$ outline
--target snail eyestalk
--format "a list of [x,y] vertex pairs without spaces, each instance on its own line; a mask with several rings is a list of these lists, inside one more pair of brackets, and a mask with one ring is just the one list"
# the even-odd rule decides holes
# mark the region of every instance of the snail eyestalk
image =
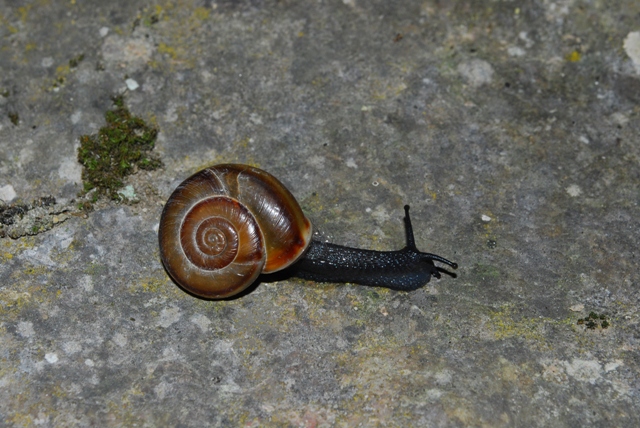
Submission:
[[412,225],[409,213],[410,205],[404,205],[405,215],[404,219],[406,235],[406,244],[407,248],[417,251],[414,238]]
[[[413,251],[419,252],[415,244],[412,225],[409,213],[410,205],[404,205],[405,214],[404,223],[405,221],[406,239],[406,247]],[[425,258],[427,260],[434,260],[446,264],[450,266],[454,269],[458,269],[458,264],[450,261],[442,257],[435,254],[427,253],[421,253]]]

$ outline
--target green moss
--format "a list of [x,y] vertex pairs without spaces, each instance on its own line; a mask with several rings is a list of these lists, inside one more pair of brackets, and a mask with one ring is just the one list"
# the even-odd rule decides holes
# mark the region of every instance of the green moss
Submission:
[[9,111],[8,116],[12,124],[16,126],[19,124],[19,117],[18,113],[14,112],[10,112]]
[[84,185],[84,193],[96,188],[96,195],[105,195],[115,200],[123,199],[117,192],[123,185],[123,179],[138,169],[150,170],[159,168],[162,164],[158,157],[149,152],[154,148],[158,130],[149,126],[140,118],[133,116],[126,107],[122,96],[112,98],[116,109],[105,112],[105,117],[107,124],[99,130],[97,134],[81,136],[78,154],[78,160],[83,166],[82,178]]
[[592,311],[587,317],[578,319],[577,322],[578,325],[585,325],[587,329],[594,330],[600,327],[603,329],[607,329],[611,325],[607,318],[606,314],[598,314]]
[[81,62],[84,60],[84,54],[81,54],[69,60],[69,67],[72,68],[76,68],[79,64]]
[[481,264],[479,263],[474,266],[474,270],[477,275],[483,278],[498,278],[501,276],[498,268],[492,265]]

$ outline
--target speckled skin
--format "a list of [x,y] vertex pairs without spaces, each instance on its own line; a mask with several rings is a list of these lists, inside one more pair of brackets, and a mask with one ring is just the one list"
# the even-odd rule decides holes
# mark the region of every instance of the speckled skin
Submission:
[[432,261],[436,260],[457,269],[458,265],[439,256],[418,251],[415,245],[408,204],[405,208],[405,215],[406,245],[403,249],[395,251],[377,251],[354,248],[313,240],[304,256],[291,269],[295,276],[315,281],[326,282],[347,282],[370,286],[375,286],[404,291],[411,291],[422,287],[427,284],[432,276],[440,278],[440,273]]

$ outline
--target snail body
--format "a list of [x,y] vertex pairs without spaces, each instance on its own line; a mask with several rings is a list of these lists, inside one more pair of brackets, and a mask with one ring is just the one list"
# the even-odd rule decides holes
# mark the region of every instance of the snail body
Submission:
[[207,168],[191,176],[178,186],[164,206],[159,228],[160,257],[168,273],[182,287],[192,293],[205,298],[225,298],[241,293],[261,275],[288,269],[292,275],[320,282],[348,282],[408,291],[420,288],[429,281],[431,276],[440,277],[440,273],[433,261],[439,261],[457,269],[457,265],[437,255],[419,252],[415,246],[409,212],[409,207],[405,205],[405,226],[407,243],[404,249],[393,251],[376,251],[353,248],[312,240],[312,226],[292,194],[272,175],[260,169],[241,164],[223,164]]

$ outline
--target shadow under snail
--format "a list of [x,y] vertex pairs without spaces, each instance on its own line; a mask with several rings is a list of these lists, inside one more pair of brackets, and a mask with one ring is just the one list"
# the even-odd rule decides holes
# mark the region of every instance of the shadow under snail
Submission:
[[219,299],[236,295],[251,285],[260,274],[268,274],[289,268],[291,275],[320,282],[346,282],[406,291],[416,290],[429,282],[431,276],[440,278],[440,270],[434,264],[435,260],[457,269],[457,264],[434,254],[420,252],[415,246],[408,204],[405,208],[406,247],[396,251],[379,251],[351,248],[312,239],[312,225],[289,190],[272,175],[260,169],[240,164],[222,164],[207,168],[191,176],[178,186],[164,206],[159,227],[160,254],[166,270],[179,285],[191,293],[209,299]]

